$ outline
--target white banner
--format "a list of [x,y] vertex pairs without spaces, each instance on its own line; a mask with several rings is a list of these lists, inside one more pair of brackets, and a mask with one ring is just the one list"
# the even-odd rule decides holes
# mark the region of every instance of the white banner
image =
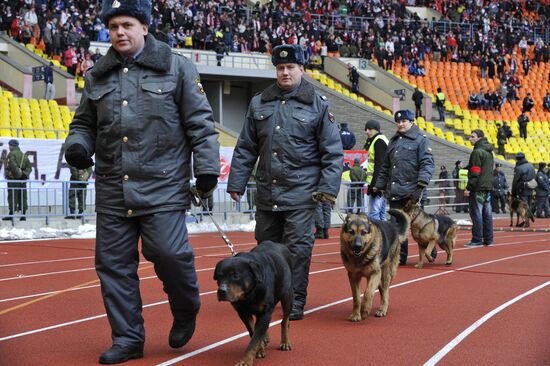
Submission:
[[[64,140],[26,139],[17,139],[19,142],[19,147],[23,153],[27,154],[33,168],[29,180],[40,180],[50,182],[70,181],[70,171],[64,157]],[[218,181],[226,184],[233,152],[233,147],[221,147],[220,152],[221,173]],[[0,160],[0,180],[5,178],[5,173],[7,158],[9,151],[8,143],[11,138],[2,137],[0,140],[0,147],[1,151]],[[93,175],[90,180],[95,179]]]

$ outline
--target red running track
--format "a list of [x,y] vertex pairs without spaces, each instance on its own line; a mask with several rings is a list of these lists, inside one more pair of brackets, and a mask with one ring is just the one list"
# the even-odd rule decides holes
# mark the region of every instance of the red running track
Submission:
[[[440,363],[446,365],[548,365],[550,352],[550,233],[530,232],[495,232],[494,247],[463,248],[470,238],[469,231],[460,231],[453,266],[443,266],[445,254],[440,251],[435,264],[428,264],[421,270],[414,268],[418,250],[411,239],[409,265],[399,268],[391,289],[388,316],[380,319],[372,316],[359,324],[346,321],[351,309],[351,291],[339,256],[338,229],[331,229],[332,239],[317,241],[312,261],[306,317],[301,321],[291,323],[290,333],[293,349],[289,352],[278,351],[281,312],[278,307],[274,313],[266,359],[256,360],[255,365],[265,366],[287,364],[314,365],[411,365]],[[94,268],[94,240],[50,240],[42,241],[0,243],[0,365],[94,365],[101,352],[110,346],[110,333]],[[233,365],[241,358],[249,339],[236,313],[229,304],[217,302],[213,269],[218,260],[230,254],[219,235],[211,233],[191,236],[190,240],[195,249],[201,292],[202,306],[195,335],[188,345],[179,350],[170,349],[167,339],[171,318],[165,294],[149,262],[139,264],[146,331],[145,359],[129,361],[127,365]],[[249,250],[255,244],[252,233],[229,233],[237,251]],[[549,228],[550,220],[537,220],[537,228]],[[378,305],[379,298],[376,294],[373,309]]]

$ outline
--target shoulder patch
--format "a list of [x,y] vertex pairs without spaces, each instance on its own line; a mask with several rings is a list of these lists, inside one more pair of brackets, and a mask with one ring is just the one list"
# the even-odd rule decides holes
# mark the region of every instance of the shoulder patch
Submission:
[[320,97],[321,99],[326,101],[328,99],[325,95],[321,95]]
[[335,116],[330,112],[328,112],[328,118],[330,122],[335,122]]
[[200,78],[197,78],[195,81],[197,88],[198,92],[202,94],[206,93],[205,92],[201,82],[200,83]]

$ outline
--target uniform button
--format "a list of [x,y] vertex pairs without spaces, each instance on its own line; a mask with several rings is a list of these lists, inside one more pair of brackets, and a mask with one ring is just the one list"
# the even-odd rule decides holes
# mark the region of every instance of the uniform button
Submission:
[[133,210],[129,209],[127,212],[128,216],[131,216],[133,214]]
[[128,175],[124,175],[123,178],[123,180],[128,181],[129,180],[129,176]]
[[276,130],[280,130],[281,127],[280,126],[276,126]]
[[272,181],[273,184],[276,184],[277,182],[276,178],[275,180],[274,178]]
[[273,152],[273,156],[277,156],[277,152]]
[[122,103],[123,106],[127,106],[128,105],[128,101],[126,100],[125,99]]
[[395,169],[396,167],[394,164],[393,168]]
[[279,207],[277,205],[273,205],[273,209],[277,209]]
[[162,89],[158,89],[157,92],[160,93],[162,92]]
[[122,71],[124,72],[122,73],[128,73],[129,69],[126,67],[124,67]]
[[280,103],[285,104],[287,102],[284,100]]
[[260,115],[260,119],[263,119],[265,117],[262,115]]
[[125,135],[122,139],[122,140],[124,143],[128,142],[128,137],[126,136]]

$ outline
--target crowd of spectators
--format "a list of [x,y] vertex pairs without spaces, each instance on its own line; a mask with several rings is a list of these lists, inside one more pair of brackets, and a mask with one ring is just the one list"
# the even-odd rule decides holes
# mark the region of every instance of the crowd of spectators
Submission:
[[[337,55],[377,60],[378,65],[391,70],[395,62],[402,62],[415,76],[424,74],[423,62],[430,53],[434,60],[450,60],[458,62],[471,62],[481,66],[488,78],[504,71],[500,66],[518,44],[523,56],[527,39],[535,45],[534,63],[548,60],[548,45],[533,35],[535,29],[546,29],[550,7],[539,1],[495,0],[453,0],[419,1],[403,0],[396,2],[385,0],[334,1],[326,0],[290,0],[272,1],[263,6],[258,1],[254,6],[245,0],[154,0],[150,33],[174,47],[231,52],[270,52],[271,48],[282,43],[301,45],[309,63],[321,63],[325,55]],[[101,0],[0,0],[0,26],[18,41],[42,44],[47,55],[60,55],[70,72],[83,74],[88,67],[82,67],[83,63],[100,55],[89,54],[90,41],[109,41],[108,30],[98,16],[101,5]],[[440,21],[423,20],[405,10],[407,5],[425,6],[435,8],[445,16]]]

